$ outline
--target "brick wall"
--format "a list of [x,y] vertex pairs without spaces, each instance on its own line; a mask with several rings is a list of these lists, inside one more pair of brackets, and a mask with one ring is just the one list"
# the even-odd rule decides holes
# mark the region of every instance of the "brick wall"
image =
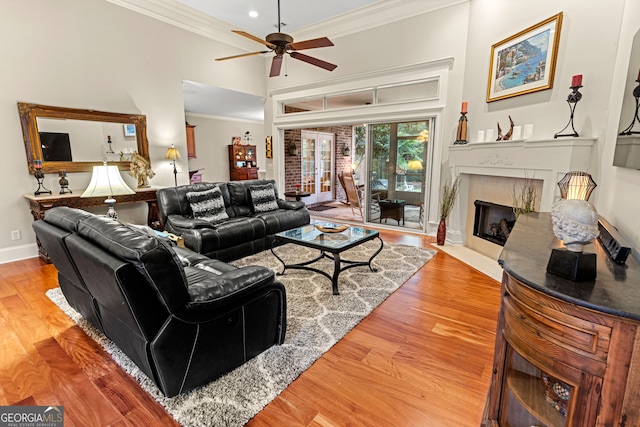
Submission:
[[[334,134],[334,139],[335,143],[334,148],[335,155],[334,160],[333,187],[335,190],[335,199],[340,200],[345,200],[346,196],[344,190],[340,184],[338,178],[338,173],[350,170],[352,162],[352,126],[343,125],[317,128],[309,128],[304,130],[323,132]],[[285,191],[295,191],[295,184],[300,183],[301,171],[301,129],[289,129],[284,131],[285,155]],[[296,156],[291,156],[289,147],[292,143],[297,146],[298,152]],[[349,146],[351,150],[351,155],[346,157],[342,154],[345,144]],[[286,113],[305,111],[286,107]]]

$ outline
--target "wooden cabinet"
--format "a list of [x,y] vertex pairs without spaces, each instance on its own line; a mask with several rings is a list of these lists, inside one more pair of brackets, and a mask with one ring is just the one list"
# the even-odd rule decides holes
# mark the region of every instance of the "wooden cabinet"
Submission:
[[504,268],[502,287],[503,298],[498,323],[492,381],[483,426],[546,426],[550,427],[569,426],[640,425],[640,330],[640,297],[628,287],[638,286],[640,275],[635,260],[628,261],[627,266],[614,265],[596,243],[588,246],[598,256],[598,278],[589,282],[574,282],[546,273],[546,264],[550,255],[549,242],[554,240],[549,214],[541,213],[520,217],[503,250],[500,261]]
[[229,158],[230,180],[241,180],[258,179],[258,170],[256,156],[256,145],[237,145],[228,145]]
[[189,125],[187,122],[186,127],[186,131],[187,151],[187,155],[189,159],[196,158],[195,132],[195,125]]

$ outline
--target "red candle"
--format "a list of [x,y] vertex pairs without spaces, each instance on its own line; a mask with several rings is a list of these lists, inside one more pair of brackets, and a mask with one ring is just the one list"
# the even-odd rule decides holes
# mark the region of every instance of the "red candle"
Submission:
[[35,160],[34,159],[33,164],[34,169],[42,169],[42,161],[40,160]]
[[461,113],[467,113],[468,103],[469,102],[462,102],[461,111]]
[[581,86],[582,82],[582,74],[577,74],[579,75],[574,75],[572,78],[572,82],[571,87]]

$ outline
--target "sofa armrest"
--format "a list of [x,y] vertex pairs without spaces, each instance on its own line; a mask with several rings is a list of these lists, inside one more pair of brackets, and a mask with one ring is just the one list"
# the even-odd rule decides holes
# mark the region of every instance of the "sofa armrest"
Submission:
[[270,284],[274,281],[274,272],[267,268],[259,266],[247,266],[219,274],[211,273],[207,274],[205,278],[197,282],[188,284],[188,292],[191,300],[187,304],[187,310],[208,310],[221,304],[225,304],[230,300],[238,298],[262,288]]
[[167,221],[174,227],[180,229],[188,229],[211,228],[215,228],[211,222],[197,218],[193,218],[182,215],[168,215]]
[[298,210],[304,207],[305,203],[301,201],[288,201],[280,199],[277,199],[277,202],[280,209],[294,210]]

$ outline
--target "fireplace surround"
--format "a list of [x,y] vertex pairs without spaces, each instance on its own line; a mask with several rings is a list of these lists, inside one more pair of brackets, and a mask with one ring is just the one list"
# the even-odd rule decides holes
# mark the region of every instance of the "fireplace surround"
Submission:
[[553,203],[561,195],[556,183],[568,172],[574,170],[588,171],[594,175],[591,163],[596,137],[574,137],[564,139],[555,139],[477,143],[462,145],[453,145],[449,147],[449,168],[453,177],[462,176],[461,184],[454,210],[448,222],[447,242],[454,245],[465,245],[496,260],[502,247],[494,243],[480,244],[483,248],[487,245],[493,246],[486,250],[474,246],[473,223],[475,216],[474,200],[479,199],[487,202],[509,206],[512,205],[513,189],[525,180],[531,180],[538,186],[536,211],[549,212]]

